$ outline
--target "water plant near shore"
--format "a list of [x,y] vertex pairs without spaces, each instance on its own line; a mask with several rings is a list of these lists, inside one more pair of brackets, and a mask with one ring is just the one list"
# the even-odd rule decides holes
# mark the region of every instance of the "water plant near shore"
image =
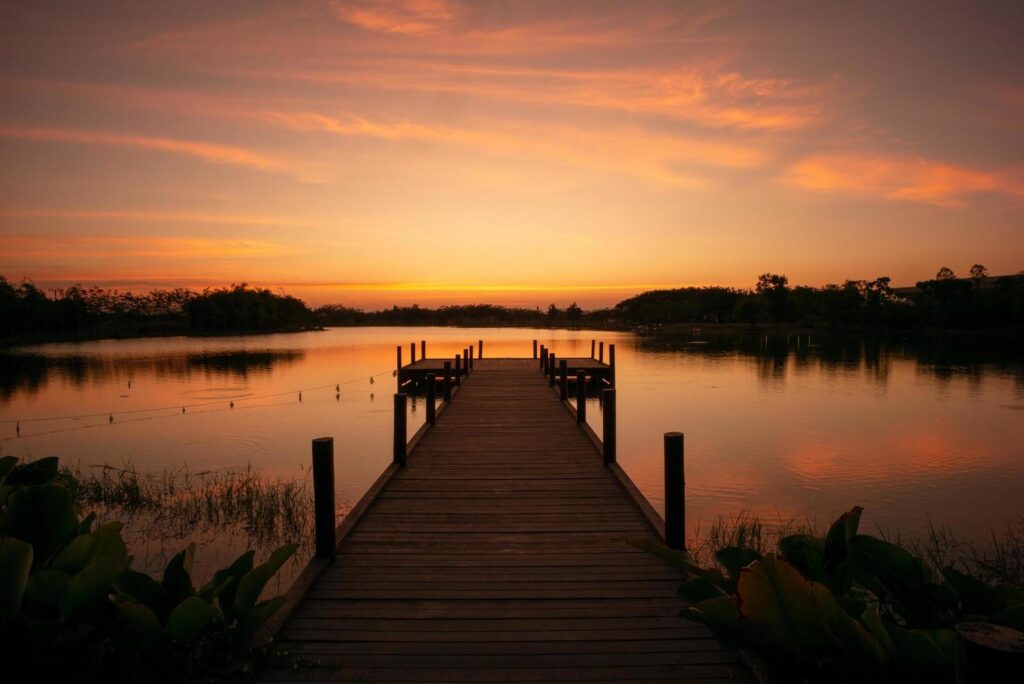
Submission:
[[[788,681],[898,681],[953,681],[959,653],[956,628],[967,623],[979,623],[1003,630],[1024,630],[1024,590],[1019,583],[987,582],[950,563],[936,566],[931,562],[952,560],[939,554],[928,563],[895,543],[858,532],[862,508],[856,507],[836,520],[824,537],[800,532],[779,537],[775,554],[744,546],[726,546],[715,551],[715,567],[700,567],[689,554],[646,542],[634,544],[662,557],[683,570],[687,577],[678,593],[691,604],[682,614],[709,625],[718,636],[749,649],[771,663]],[[740,521],[749,531],[749,520]]]
[[267,584],[296,549],[295,545],[283,545],[257,566],[252,550],[245,552],[203,586],[194,588],[191,570],[197,547],[192,543],[172,558],[158,580],[134,569],[118,522],[97,523],[94,513],[81,518],[73,494],[58,475],[58,458],[47,458],[24,464],[11,456],[0,458],[0,638],[6,647],[2,670],[15,681],[144,681],[149,682],[210,681],[247,668],[252,635],[285,602],[282,596],[259,601]]

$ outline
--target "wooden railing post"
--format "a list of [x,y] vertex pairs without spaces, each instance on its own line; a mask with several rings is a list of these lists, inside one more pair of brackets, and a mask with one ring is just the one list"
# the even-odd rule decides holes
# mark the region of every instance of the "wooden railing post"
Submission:
[[610,373],[610,384],[614,387],[616,383],[616,372],[615,349],[615,344],[610,344],[608,349]]
[[540,368],[543,373],[546,373],[547,369],[548,350],[545,345],[541,345],[540,352]]
[[403,363],[402,362],[402,346],[398,345],[396,349],[396,385],[397,391],[401,391],[401,371]]
[[443,367],[443,400],[446,402],[450,402],[452,398],[451,387],[451,362],[446,360]]
[[483,340],[478,340],[478,347],[479,357],[477,358],[483,359],[484,357],[484,345]]
[[323,558],[327,558],[333,563],[336,552],[335,495],[333,437],[312,439],[312,461],[316,556]]
[[454,382],[456,386],[461,385],[462,365],[462,358],[460,354],[455,354],[455,367]]
[[576,378],[577,400],[577,423],[586,424],[586,373],[583,369],[578,369]]
[[684,434],[679,432],[670,432],[664,434],[664,475],[665,497],[665,527],[666,543],[670,549],[685,550],[685,485],[684,462]]
[[599,345],[599,351],[598,360],[603,363],[604,359],[604,342],[600,340]]
[[603,389],[602,395],[603,397],[603,435],[602,439],[604,450],[604,462],[605,466],[615,463],[616,459],[616,392],[614,388]]
[[468,348],[469,369],[472,370],[475,368],[474,360],[475,362],[475,355],[474,346],[470,345]]
[[560,394],[560,399],[564,401],[568,400],[568,376],[567,359],[561,359],[559,363]]
[[394,439],[393,462],[401,466],[406,466],[407,430],[407,416],[406,411],[407,399],[407,395],[397,392],[394,396]]
[[592,339],[591,342],[590,358],[595,358],[595,357],[596,348],[595,350],[596,340]]
[[535,360],[538,356],[538,343],[536,339],[535,338],[532,342],[533,352],[533,357]]
[[556,356],[553,352],[548,354],[548,367],[549,385],[554,388],[556,373]]
[[411,341],[410,346],[410,363],[415,365],[416,361],[416,343]]
[[436,387],[436,378],[433,373],[429,373],[425,376],[426,386],[426,420],[428,424],[433,425],[436,421],[436,399],[435,395]]
[[426,359],[426,341],[421,339],[420,344],[420,349],[421,351],[420,356],[422,359]]

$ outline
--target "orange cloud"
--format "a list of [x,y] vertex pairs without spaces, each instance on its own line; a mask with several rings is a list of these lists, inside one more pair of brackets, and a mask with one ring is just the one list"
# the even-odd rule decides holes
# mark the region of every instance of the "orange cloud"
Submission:
[[101,236],[67,236],[57,240],[47,237],[10,235],[0,237],[0,246],[6,254],[16,254],[22,259],[41,258],[46,259],[69,258],[159,257],[164,258],[230,258],[279,256],[292,251],[287,245],[271,241],[194,238]]
[[0,209],[0,217],[13,218],[48,218],[116,221],[132,221],[207,224],[225,224],[251,226],[309,227],[304,223],[291,219],[250,215],[209,214],[181,212],[129,211],[105,210],[51,209]]
[[1014,182],[1009,175],[983,171],[925,159],[904,156],[851,153],[825,153],[806,157],[789,168],[788,180],[799,187],[812,190],[842,192],[883,197],[888,199],[926,203],[950,207],[962,207],[967,205],[966,196],[982,192],[994,192],[1024,197],[1024,185]]
[[384,2],[380,0],[370,0],[359,2],[333,2],[332,6],[339,18],[366,30],[402,34],[424,34],[436,32],[454,18],[457,7],[443,0],[399,0],[395,2]]

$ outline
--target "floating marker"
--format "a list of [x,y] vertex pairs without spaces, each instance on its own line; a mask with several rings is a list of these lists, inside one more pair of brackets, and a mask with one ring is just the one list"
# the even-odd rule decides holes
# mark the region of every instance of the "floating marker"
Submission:
[[398,371],[396,370],[395,369],[392,373],[393,377],[397,377]]
[[234,402],[232,400],[229,404],[229,408],[232,408],[232,410],[234,406]]
[[109,423],[112,423],[114,420],[114,418],[112,414],[110,414],[109,417]]
[[131,389],[132,383],[131,379],[129,379],[127,385],[128,389]]
[[336,395],[336,401],[340,401],[340,392],[337,392]]
[[301,402],[302,402],[302,394],[301,390],[298,394],[298,401]]
[[16,435],[20,437],[20,421],[16,423]]
[[340,393],[340,384],[337,384],[335,389],[337,393]]
[[185,414],[186,410],[186,409],[183,405],[182,410],[182,414]]
[[374,379],[372,375],[369,379],[370,384],[374,384]]

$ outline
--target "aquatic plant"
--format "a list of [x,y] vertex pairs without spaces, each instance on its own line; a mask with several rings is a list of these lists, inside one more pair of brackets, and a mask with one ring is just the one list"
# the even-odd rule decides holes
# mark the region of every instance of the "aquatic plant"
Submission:
[[789,680],[865,680],[953,681],[958,656],[957,625],[980,623],[1024,631],[1024,589],[1017,584],[989,584],[950,565],[936,567],[889,541],[858,532],[862,508],[856,507],[838,518],[823,538],[803,532],[778,538],[776,554],[737,545],[717,549],[715,567],[700,567],[689,554],[646,542],[634,544],[659,555],[683,570],[687,576],[678,593],[691,604],[682,614],[710,626],[717,635],[752,651],[768,661]]
[[258,566],[249,550],[198,589],[194,587],[191,571],[197,546],[190,544],[168,563],[159,580],[133,569],[118,521],[98,525],[94,514],[81,518],[72,493],[58,477],[58,458],[48,458],[24,464],[11,456],[0,458],[0,639],[4,645],[3,672],[14,681],[177,681],[209,680],[247,667],[252,635],[285,602],[282,596],[260,601],[265,586],[295,550],[294,544],[278,548]]

